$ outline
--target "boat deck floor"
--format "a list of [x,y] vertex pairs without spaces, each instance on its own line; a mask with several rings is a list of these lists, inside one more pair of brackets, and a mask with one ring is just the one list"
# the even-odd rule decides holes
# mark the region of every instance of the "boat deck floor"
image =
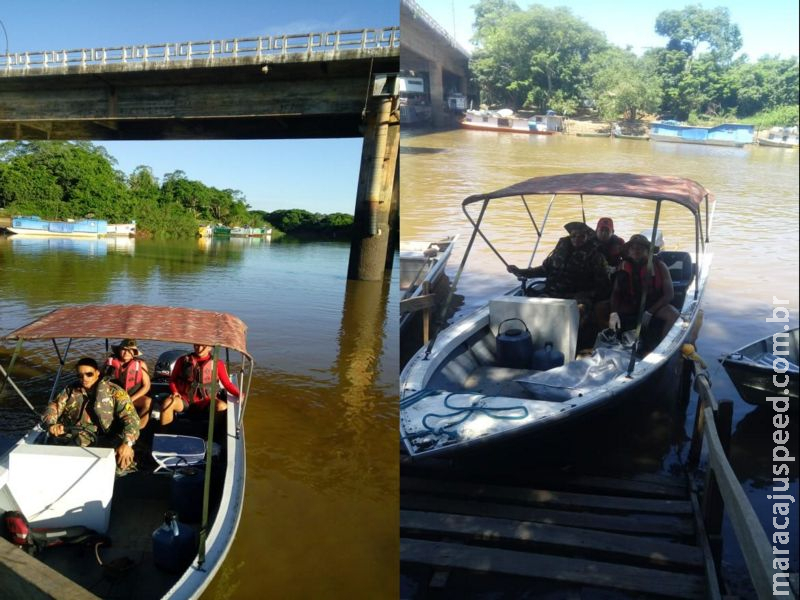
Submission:
[[[111,546],[63,546],[44,549],[38,556],[41,561],[98,596],[111,599],[156,598],[163,596],[177,579],[176,575],[159,570],[153,562],[152,549],[152,533],[162,522],[169,503],[171,478],[169,474],[153,474],[136,472],[115,480],[114,496],[107,535],[111,540]],[[98,555],[103,564],[98,564]]]
[[443,459],[426,461],[401,461],[400,512],[401,598],[502,597],[589,600],[616,598],[705,598],[710,586],[717,584],[707,581],[708,555],[697,541],[696,505],[685,477],[648,474],[606,474],[542,471],[522,481],[494,470],[481,474],[471,469],[457,469]]
[[463,391],[482,394],[488,396],[502,396],[528,398],[532,397],[515,379],[530,375],[535,372],[528,369],[520,369],[492,366],[479,366],[464,380]]
[[[165,512],[171,508],[172,472],[165,470],[153,472],[155,465],[149,457],[149,446],[147,442],[140,451],[137,446],[137,461],[140,470],[115,479],[113,497],[107,535],[111,544],[98,546],[78,544],[46,548],[36,556],[39,560],[99,597],[112,600],[148,600],[162,597],[175,584],[182,573],[172,573],[159,568],[154,564],[152,534],[163,523]],[[221,471],[212,469],[209,523],[213,523],[221,494]],[[169,433],[198,434],[206,424],[202,423],[183,423]],[[199,524],[189,524],[195,531],[199,531]],[[223,456],[216,464],[225,464]]]

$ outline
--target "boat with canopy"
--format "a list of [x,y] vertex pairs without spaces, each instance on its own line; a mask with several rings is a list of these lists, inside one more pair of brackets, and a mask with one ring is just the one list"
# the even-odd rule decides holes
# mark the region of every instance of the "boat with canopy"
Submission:
[[[95,356],[108,351],[109,341],[130,338],[168,347],[176,343],[213,346],[213,358],[225,361],[232,381],[240,387],[239,399],[227,394],[227,410],[214,415],[215,403],[211,401],[208,414],[182,415],[168,432],[149,436],[144,429],[135,448],[138,471],[116,477],[113,448],[48,445],[46,432],[39,423],[0,458],[0,510],[21,512],[32,527],[59,528],[86,527],[112,543],[96,544],[93,555],[75,547],[46,548],[37,555],[42,562],[97,595],[118,598],[196,598],[202,593],[219,569],[232,544],[242,512],[245,478],[245,457],[243,417],[254,365],[246,346],[246,326],[239,318],[226,313],[177,307],[133,305],[84,305],[59,308],[1,338],[15,346],[7,369],[0,366],[1,388],[13,389],[37,415],[41,413],[26,396],[27,382],[15,380],[14,367],[25,346],[38,358],[50,344],[55,351],[55,360],[49,362],[55,369],[50,398],[74,379],[66,368],[70,355]],[[179,523],[172,526],[176,535],[190,536],[185,564],[159,562],[154,533],[165,521],[166,511],[177,511]],[[211,397],[215,397],[219,386],[215,371],[211,384]],[[167,384],[154,376],[151,391]],[[189,354],[190,349],[173,350],[163,355]],[[35,403],[43,409],[46,398],[37,398]]]
[[[523,203],[533,233],[529,267],[533,264],[554,204],[577,203],[585,217],[584,198],[613,199],[617,202],[644,201],[655,207],[650,239],[659,240],[662,205],[670,202],[686,209],[691,214],[691,227],[686,237],[694,236],[694,247],[679,251],[660,251],[658,256],[670,271],[675,293],[671,303],[681,315],[663,338],[647,341],[647,333],[655,333],[655,327],[641,328],[644,301],[642,297],[634,329],[618,335],[609,330],[601,331],[589,353],[578,353],[579,311],[576,300],[537,296],[542,280],[524,281],[446,328],[410,359],[400,375],[400,432],[404,451],[413,457],[450,453],[548,430],[613,404],[638,392],[679,355],[683,344],[696,333],[701,298],[709,273],[711,260],[710,233],[715,202],[712,194],[698,183],[684,178],[623,173],[576,173],[532,178],[492,192],[467,197],[461,206],[473,229],[464,257],[453,280],[451,298],[478,236],[483,240],[502,264],[504,274],[509,263],[481,227],[489,210],[501,210],[511,202]],[[652,243],[646,261],[651,274],[655,248]],[[560,363],[546,359],[561,356]]]

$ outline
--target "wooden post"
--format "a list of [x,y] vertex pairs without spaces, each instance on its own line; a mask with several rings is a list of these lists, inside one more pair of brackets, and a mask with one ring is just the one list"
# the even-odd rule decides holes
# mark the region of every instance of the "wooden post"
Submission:
[[368,102],[366,127],[354,218],[354,228],[347,279],[355,280],[376,281],[383,279],[386,262],[386,256],[391,233],[389,219],[399,153],[399,135],[398,96],[396,75],[375,75],[372,95]]
[[[703,511],[704,520],[717,572],[721,577],[721,560],[723,548],[722,528],[725,508],[724,501],[717,480],[717,475],[709,465],[706,477]],[[719,407],[715,414],[714,420],[721,445],[727,458],[729,458],[732,427],[733,403],[729,399],[719,402]]]

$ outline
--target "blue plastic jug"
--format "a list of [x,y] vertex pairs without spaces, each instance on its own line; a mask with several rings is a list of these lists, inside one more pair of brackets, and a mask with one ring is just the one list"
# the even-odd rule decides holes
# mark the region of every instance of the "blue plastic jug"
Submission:
[[196,555],[198,546],[197,535],[194,529],[190,526],[179,522],[174,511],[166,511],[164,521],[160,527],[152,533],[153,559],[156,566],[169,572],[181,572],[188,568]]
[[[498,328],[498,333],[496,339],[496,357],[498,366],[512,368],[525,369],[529,368],[533,351],[533,343],[531,334],[522,320],[517,318],[510,318],[501,322]],[[522,325],[524,329],[514,328],[507,328],[504,332],[502,329],[504,324],[512,321],[519,321]]]
[[533,361],[531,367],[533,370],[544,371],[560,366],[564,365],[564,354],[561,352],[553,349],[553,342],[546,342],[543,348],[536,350],[533,354]]
[[183,467],[175,470],[172,476],[170,508],[177,512],[177,517],[183,523],[197,523],[201,520],[203,500],[204,482],[204,469],[196,467]]

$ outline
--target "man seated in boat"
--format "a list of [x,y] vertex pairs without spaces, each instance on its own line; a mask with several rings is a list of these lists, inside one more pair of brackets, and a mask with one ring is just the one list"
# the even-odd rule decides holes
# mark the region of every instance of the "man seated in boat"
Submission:
[[133,447],[139,436],[140,424],[138,415],[129,396],[123,388],[106,378],[101,379],[97,361],[85,356],[76,363],[77,382],[69,385],[53,400],[49,403],[42,418],[43,428],[50,434],[52,443],[115,448],[118,469],[125,470],[132,465],[134,457]]
[[648,255],[650,248],[650,242],[644,235],[634,234],[626,245],[625,258],[615,280],[611,298],[611,313],[609,319],[609,328],[627,330],[635,328],[643,290],[646,290],[645,308],[641,322],[642,327],[646,328],[654,316],[663,322],[660,339],[663,339],[680,315],[677,309],[670,304],[674,295],[673,285],[668,268],[657,256],[653,256],[652,273],[648,273]]
[[625,243],[623,239],[615,235],[613,220],[608,217],[602,217],[598,221],[595,232],[598,243],[598,248],[608,264],[610,274],[615,272],[621,263],[623,259],[622,251]]
[[104,375],[123,387],[129,395],[140,418],[140,428],[144,430],[149,420],[151,398],[147,395],[151,386],[151,382],[146,362],[141,358],[141,354],[134,339],[123,339],[119,345],[112,346],[114,354],[107,360],[104,371]]
[[[180,413],[189,408],[193,411],[208,410],[211,399],[212,381],[213,375],[212,346],[195,344],[193,352],[178,358],[170,376],[170,389],[172,393],[164,402],[161,411],[161,425],[169,425],[173,421],[175,413]],[[239,398],[239,390],[230,380],[223,360],[217,360],[217,377],[220,389],[215,400],[217,413],[227,410],[225,391]]]
[[560,238],[554,250],[545,259],[539,267],[521,269],[513,265],[508,265],[507,270],[518,277],[530,278],[543,276],[547,278],[542,295],[555,298],[573,299],[577,301],[583,323],[587,315],[591,315],[594,301],[608,297],[610,290],[610,282],[605,259],[599,250],[594,231],[583,222],[570,222],[564,226],[570,235]]

